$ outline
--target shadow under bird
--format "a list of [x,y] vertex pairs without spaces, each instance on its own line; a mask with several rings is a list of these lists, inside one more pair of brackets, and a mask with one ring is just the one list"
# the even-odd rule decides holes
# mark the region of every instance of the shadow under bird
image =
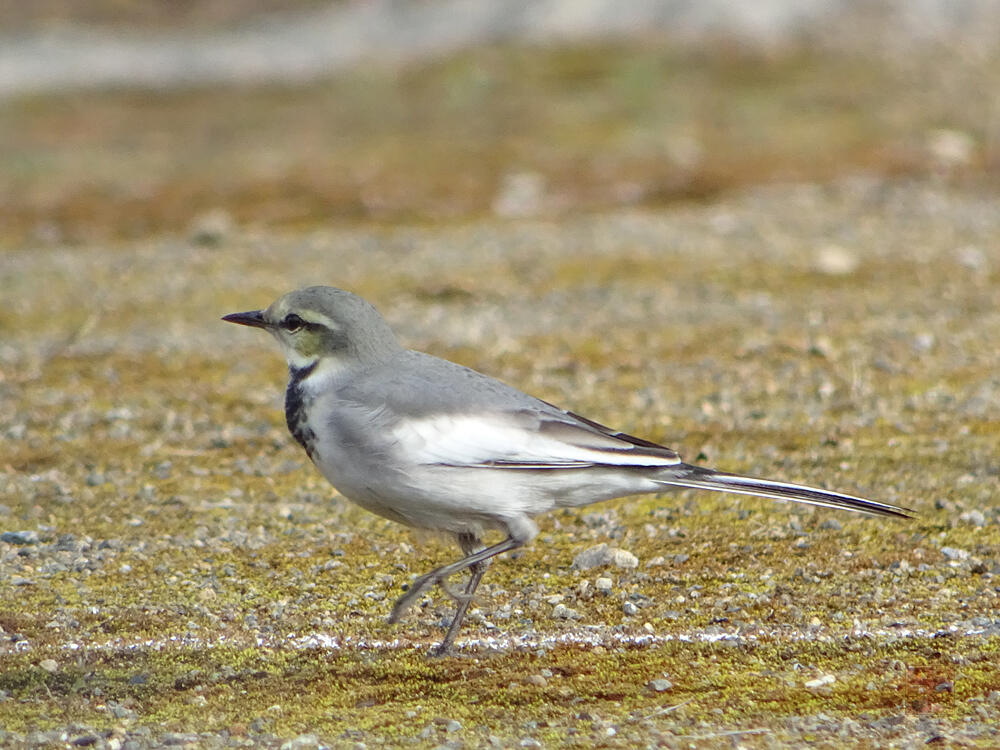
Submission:
[[[581,506],[618,497],[684,487],[749,495],[889,516],[908,517],[907,509],[854,496],[786,482],[742,476],[685,463],[671,448],[617,431],[533,397],[475,370],[402,347],[381,315],[365,300],[345,290],[315,285],[286,294],[266,309],[227,315],[222,320],[267,330],[283,348],[290,372],[285,401],[286,425],[316,466],[343,496],[370,511],[411,527],[452,533],[465,556],[419,577],[393,607],[389,622],[396,622],[426,590],[438,584],[457,601],[457,611],[437,654],[449,652],[470,602],[490,559],[531,542],[538,532],[533,517],[555,508]],[[462,592],[453,592],[445,579],[467,569],[470,576]],[[492,528],[504,533],[505,540],[484,548],[481,536]]]

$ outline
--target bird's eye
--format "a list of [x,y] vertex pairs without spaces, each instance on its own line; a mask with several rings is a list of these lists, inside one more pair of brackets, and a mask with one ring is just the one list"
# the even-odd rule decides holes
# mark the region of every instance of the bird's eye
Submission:
[[305,322],[301,317],[296,314],[292,313],[283,318],[280,323],[280,327],[286,331],[293,332],[298,330],[305,326]]

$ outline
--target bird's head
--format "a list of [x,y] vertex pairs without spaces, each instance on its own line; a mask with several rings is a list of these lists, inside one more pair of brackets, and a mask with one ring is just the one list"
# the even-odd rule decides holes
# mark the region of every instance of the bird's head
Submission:
[[301,370],[319,366],[339,370],[356,363],[360,364],[382,361],[401,348],[391,329],[374,307],[356,295],[333,287],[313,286],[291,292],[281,297],[266,309],[230,314],[221,318],[226,321],[264,329],[273,334],[281,345],[290,369]]

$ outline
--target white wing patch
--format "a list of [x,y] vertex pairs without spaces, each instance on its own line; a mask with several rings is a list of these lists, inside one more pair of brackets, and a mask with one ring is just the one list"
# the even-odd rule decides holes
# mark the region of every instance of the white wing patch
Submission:
[[540,429],[540,418],[528,419],[516,414],[476,415],[444,415],[418,420],[402,420],[392,429],[401,452],[416,463],[471,467],[548,468],[578,468],[602,465],[653,467],[676,465],[681,460],[665,448],[658,453],[608,435],[601,434],[584,425],[571,422],[556,422],[557,429]]

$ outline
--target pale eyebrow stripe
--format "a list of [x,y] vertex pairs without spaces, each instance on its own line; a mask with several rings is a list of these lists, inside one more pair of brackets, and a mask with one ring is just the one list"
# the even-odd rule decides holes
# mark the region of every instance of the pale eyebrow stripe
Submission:
[[333,320],[322,314],[311,310],[304,310],[299,313],[301,318],[308,323],[320,325],[330,329],[337,330],[340,326],[336,324]]

